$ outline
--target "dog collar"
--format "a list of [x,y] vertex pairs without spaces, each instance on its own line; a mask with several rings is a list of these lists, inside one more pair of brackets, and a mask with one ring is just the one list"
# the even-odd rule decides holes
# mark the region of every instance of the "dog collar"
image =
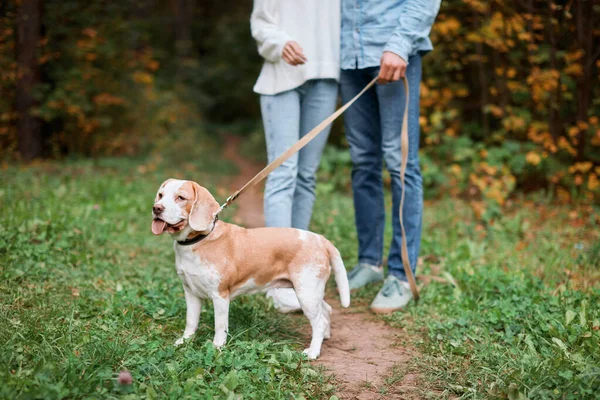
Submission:
[[218,216],[216,216],[213,224],[213,228],[208,234],[204,235],[199,235],[190,239],[186,239],[181,241],[177,241],[178,244],[183,246],[187,246],[195,244],[201,241],[210,235],[214,229],[218,220]]

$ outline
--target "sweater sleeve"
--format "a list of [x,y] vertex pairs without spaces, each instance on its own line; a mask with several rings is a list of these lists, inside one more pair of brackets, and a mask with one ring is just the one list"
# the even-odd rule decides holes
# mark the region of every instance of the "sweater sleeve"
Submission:
[[288,41],[292,39],[284,32],[277,27],[275,18],[276,8],[278,5],[279,0],[255,0],[251,17],[251,32],[253,37],[257,42],[259,54],[268,61],[275,62],[281,60],[283,48]]
[[408,62],[409,57],[412,53],[415,46],[420,40],[424,40],[428,37],[440,7],[441,0],[407,0],[401,5],[402,9],[397,26],[384,48],[384,51],[392,52],[398,55]]

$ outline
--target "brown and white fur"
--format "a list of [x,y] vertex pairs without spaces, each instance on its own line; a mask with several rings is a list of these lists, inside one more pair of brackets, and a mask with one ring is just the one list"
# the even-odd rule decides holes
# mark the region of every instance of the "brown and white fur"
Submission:
[[[330,324],[331,308],[324,300],[325,285],[333,268],[342,306],[348,307],[350,302],[349,288],[345,267],[338,251],[325,237],[310,232],[291,228],[267,228],[247,229],[215,219],[220,206],[207,190],[195,182],[170,179],[160,185],[153,208],[152,233],[159,235],[166,231],[173,237],[177,272],[182,281],[187,305],[186,326],[182,337],[174,344],[179,345],[194,334],[197,328],[203,300],[211,299],[214,305],[215,327],[214,345],[220,347],[224,345],[227,337],[229,304],[232,299],[242,294],[253,293],[276,287],[293,287],[304,312],[312,327],[312,340],[309,348],[304,351],[311,360],[319,356],[323,339],[330,337]],[[194,238],[199,235],[209,235],[193,245],[182,246],[177,241]]]

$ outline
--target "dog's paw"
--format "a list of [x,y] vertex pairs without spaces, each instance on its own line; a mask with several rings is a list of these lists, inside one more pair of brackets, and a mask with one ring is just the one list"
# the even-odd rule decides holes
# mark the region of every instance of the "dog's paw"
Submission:
[[324,331],[324,335],[323,336],[324,340],[327,340],[331,338],[331,327],[330,323],[327,323],[326,327]]
[[183,344],[186,339],[182,337],[180,338],[179,339],[175,341],[174,346],[177,347]]
[[213,342],[214,346],[218,349],[220,350],[225,344],[226,342],[226,335],[215,335]]
[[319,352],[311,350],[312,349],[308,348],[303,351],[303,352],[307,357],[309,360],[313,360],[317,359],[320,354]]

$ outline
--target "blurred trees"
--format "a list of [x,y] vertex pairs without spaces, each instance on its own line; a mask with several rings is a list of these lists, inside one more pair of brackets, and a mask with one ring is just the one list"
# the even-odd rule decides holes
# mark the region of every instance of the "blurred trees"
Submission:
[[577,193],[592,199],[600,187],[600,81],[598,72],[600,67],[600,2],[596,0],[579,0],[561,1],[547,0],[503,1],[462,0],[454,2],[444,2],[432,34],[435,50],[424,62],[425,76],[423,87],[422,122],[426,144],[431,146],[428,155],[451,169],[449,190],[460,191],[466,189],[501,204],[517,185],[523,188],[558,187],[560,196],[566,199]]
[[[44,155],[127,153],[143,151],[148,143],[198,121],[198,116],[209,123],[235,124],[260,121],[257,96],[251,90],[262,63],[248,29],[252,1],[210,0],[153,0],[113,1],[45,0],[41,20],[19,18],[22,9],[39,4],[41,0],[5,0],[0,3],[0,142],[6,158],[17,153],[19,132],[28,132],[37,138],[35,125],[40,123]],[[423,173],[429,187],[456,192],[466,192],[501,204],[515,188],[555,187],[560,197],[569,198],[574,195],[595,196],[600,190],[600,5],[598,0],[534,0],[510,1],[457,0],[444,2],[432,33],[435,50],[424,59],[424,78],[422,90]],[[31,34],[42,32],[32,53],[24,54],[20,34]],[[39,154],[40,149],[28,146],[20,149],[25,159]],[[41,83],[33,84],[37,75]]]
[[[20,18],[21,10],[34,8],[41,0],[3,0],[0,4],[0,150],[0,157],[7,159],[19,155],[27,159],[38,156],[121,154],[130,154],[141,151],[158,139],[186,127],[197,126],[200,115],[211,115],[210,120],[222,123],[235,122],[240,119],[255,120],[258,114],[258,105],[251,89],[260,67],[260,60],[249,32],[249,19],[252,3],[182,0],[143,0],[125,1],[103,0],[88,2],[77,0],[46,0],[41,18]],[[21,32],[26,33],[28,42],[22,44]],[[19,137],[29,140],[19,147]]]
[[28,160],[41,156],[42,152],[41,121],[30,111],[38,104],[34,96],[34,92],[40,84],[39,56],[39,48],[41,29],[41,0],[22,0],[17,9],[16,36],[16,61],[19,74],[16,81],[15,110],[20,117],[16,124],[20,152],[23,157]]

